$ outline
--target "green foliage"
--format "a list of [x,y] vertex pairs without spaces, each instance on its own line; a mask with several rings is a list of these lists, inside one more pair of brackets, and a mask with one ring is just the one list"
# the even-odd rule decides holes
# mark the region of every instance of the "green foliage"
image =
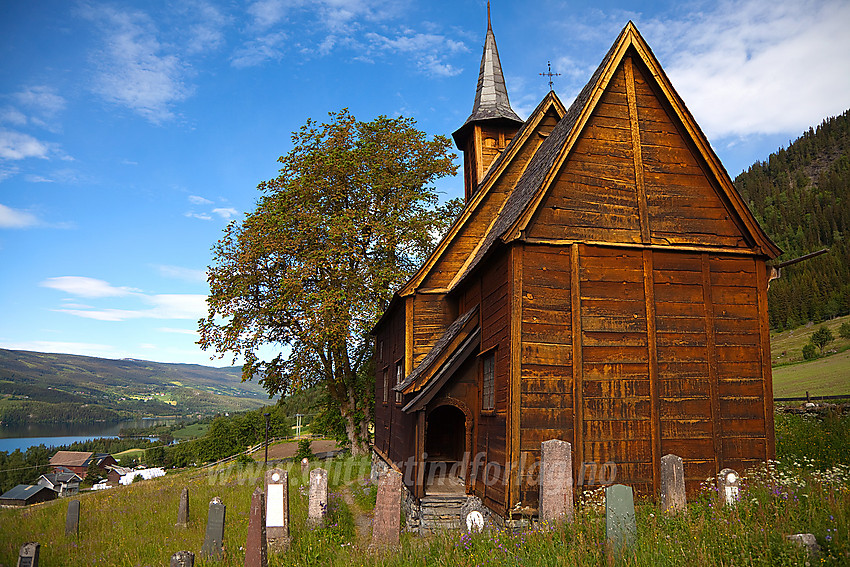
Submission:
[[838,332],[840,337],[846,339],[850,339],[850,322],[845,321],[839,328]]
[[295,459],[299,461],[306,458],[312,461],[315,457],[311,447],[311,441],[308,439],[300,439],[298,442],[298,446],[295,455]]
[[825,346],[834,341],[834,336],[829,328],[822,326],[811,336],[811,343],[819,349],[821,354],[823,354]]
[[84,480],[85,483],[92,485],[98,482],[102,477],[102,473],[101,469],[97,465],[97,459],[91,458],[89,463]]
[[24,453],[18,449],[10,453],[0,451],[0,495],[18,484],[32,484],[39,475],[49,472],[49,459],[52,454],[46,446],[42,445],[29,447]]
[[783,269],[781,278],[770,284],[768,308],[771,327],[779,330],[795,327],[810,321],[818,322],[850,313],[850,245],[847,240],[850,227],[850,110],[839,116],[827,119],[816,129],[810,129],[787,148],[770,155],[766,161],[756,163],[735,179],[735,185],[765,230],[784,252],[778,261],[791,259],[825,247],[831,248],[827,254]]
[[[371,339],[368,333],[396,289],[407,280],[435,245],[434,237],[454,219],[446,217],[456,206],[439,208],[436,190],[429,186],[435,179],[456,173],[449,139],[439,136],[429,141],[412,119],[379,117],[369,122],[358,121],[346,110],[330,114],[330,122],[321,124],[310,120],[292,136],[293,149],[280,159],[280,176],[258,185],[263,194],[255,210],[240,223],[232,222],[213,249],[213,264],[209,269],[208,316],[199,321],[200,346],[217,352],[245,356],[244,378],[256,377],[272,395],[321,383],[339,407],[353,452],[366,451],[371,414],[367,398],[358,397],[360,369],[371,359]],[[286,345],[285,352],[272,360],[258,360],[256,351],[265,344]]]
[[802,353],[804,360],[811,360],[817,357],[816,349],[815,345],[810,342],[803,346]]

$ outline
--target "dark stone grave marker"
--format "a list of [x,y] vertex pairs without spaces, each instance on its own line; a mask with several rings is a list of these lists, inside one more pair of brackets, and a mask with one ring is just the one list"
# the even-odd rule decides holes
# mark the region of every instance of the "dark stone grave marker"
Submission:
[[221,560],[223,553],[223,540],[226,511],[226,507],[218,497],[214,497],[210,503],[204,543],[201,550],[201,557],[217,560]]
[[183,488],[181,493],[178,511],[178,518],[177,527],[188,527],[189,517],[189,495],[188,488]]
[[80,500],[71,500],[69,503],[66,516],[65,533],[67,535],[79,536],[80,505]]

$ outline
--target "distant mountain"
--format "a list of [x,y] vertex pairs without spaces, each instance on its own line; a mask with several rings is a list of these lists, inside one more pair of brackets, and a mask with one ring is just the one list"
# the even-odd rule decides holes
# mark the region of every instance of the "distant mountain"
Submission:
[[794,327],[812,321],[819,322],[836,316],[850,314],[850,184],[850,109],[839,116],[826,119],[818,128],[811,128],[789,146],[770,155],[766,161],[756,163],[734,180],[735,185],[765,230],[784,252],[779,261],[792,259],[825,247],[831,248],[827,254],[783,269],[781,278],[771,283],[769,291],[769,314],[771,327],[780,330]]
[[217,368],[188,364],[172,364],[128,359],[116,360],[64,354],[52,354],[0,349],[0,422],[7,423],[110,420],[127,417],[174,415],[204,415],[254,409],[270,403],[266,392],[254,382],[241,382],[241,367]]

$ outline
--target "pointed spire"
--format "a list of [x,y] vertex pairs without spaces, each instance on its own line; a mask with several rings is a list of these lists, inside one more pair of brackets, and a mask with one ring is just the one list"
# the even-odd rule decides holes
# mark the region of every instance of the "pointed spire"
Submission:
[[495,39],[492,29],[490,18],[490,6],[488,1],[488,24],[475,99],[472,112],[464,124],[481,120],[500,118],[523,122],[511,108],[503,75]]

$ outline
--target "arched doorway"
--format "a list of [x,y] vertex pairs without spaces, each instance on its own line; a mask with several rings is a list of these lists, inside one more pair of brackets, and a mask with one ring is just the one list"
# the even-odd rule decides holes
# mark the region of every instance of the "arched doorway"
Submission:
[[427,416],[425,443],[426,460],[425,481],[426,494],[447,494],[464,493],[465,459],[467,436],[466,416],[460,408],[449,404],[436,407]]

